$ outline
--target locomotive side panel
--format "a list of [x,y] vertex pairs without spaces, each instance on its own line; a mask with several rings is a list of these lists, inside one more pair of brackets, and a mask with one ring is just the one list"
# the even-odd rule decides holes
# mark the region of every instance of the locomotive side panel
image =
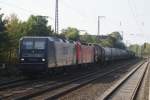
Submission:
[[48,42],[48,66],[49,68],[54,67],[56,67],[56,55],[54,42]]
[[58,67],[62,66],[66,64],[66,53],[68,52],[66,48],[63,43],[57,42],[55,42],[55,46],[56,58],[56,63],[57,67]]
[[76,59],[75,52],[74,50],[75,48],[74,44],[66,43],[55,42],[55,46],[56,56],[56,63],[57,67],[65,66],[72,65],[76,64],[76,60],[75,62]]
[[67,43],[69,44],[64,44],[66,45],[66,49],[68,49],[68,52],[66,54],[67,57],[66,58],[67,62],[66,60],[66,65],[75,65],[76,63],[75,50],[75,45],[73,44]]

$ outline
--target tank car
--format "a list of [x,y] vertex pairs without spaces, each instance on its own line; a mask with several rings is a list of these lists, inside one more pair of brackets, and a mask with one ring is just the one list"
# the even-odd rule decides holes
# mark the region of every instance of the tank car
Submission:
[[104,47],[105,57],[106,58],[104,58],[106,62],[113,60],[112,59],[112,49],[108,47]]
[[94,46],[94,62],[97,63],[103,64],[105,60],[105,52],[104,48],[97,44],[93,44]]
[[126,59],[129,58],[129,54],[127,50],[126,50],[115,48],[104,47],[105,55],[105,61],[107,62],[111,61],[116,60]]

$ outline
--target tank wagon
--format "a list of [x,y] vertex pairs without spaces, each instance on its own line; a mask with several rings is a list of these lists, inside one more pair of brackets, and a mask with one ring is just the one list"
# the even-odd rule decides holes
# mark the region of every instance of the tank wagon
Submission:
[[48,69],[55,68],[59,68],[68,67],[76,65],[90,64],[93,63],[102,63],[111,61],[116,60],[122,59],[126,59],[131,57],[135,55],[132,52],[125,50],[114,48],[104,48],[97,44],[84,44],[77,41],[78,42],[69,42],[69,41],[54,37],[33,37],[29,36],[27,37],[22,37],[20,40],[19,55],[20,67],[22,71],[26,73],[43,72],[47,71]]
[[126,50],[115,48],[110,48],[106,47],[104,48],[105,54],[105,61],[109,61],[118,60],[125,59],[129,58],[130,53]]

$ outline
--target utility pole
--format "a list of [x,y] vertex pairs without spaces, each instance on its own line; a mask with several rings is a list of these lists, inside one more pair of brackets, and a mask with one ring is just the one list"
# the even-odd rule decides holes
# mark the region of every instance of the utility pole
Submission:
[[97,36],[101,35],[100,34],[100,20],[101,18],[105,18],[105,16],[98,16],[98,32]]
[[120,21],[119,25],[120,23],[120,27],[121,31],[119,32],[121,32],[122,40],[123,42],[123,34],[124,36],[123,32],[124,33],[122,29],[122,22]]
[[121,31],[122,40],[123,42],[124,36],[124,31]]
[[58,13],[58,0],[56,0],[55,13],[55,34],[59,34],[59,22],[58,19],[59,21],[58,16],[59,18]]

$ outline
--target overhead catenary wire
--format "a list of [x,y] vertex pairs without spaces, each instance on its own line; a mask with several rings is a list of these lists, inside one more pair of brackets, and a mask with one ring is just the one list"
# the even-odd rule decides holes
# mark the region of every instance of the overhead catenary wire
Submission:
[[83,11],[82,14],[79,10],[75,9],[68,4],[69,3],[64,0],[63,2],[66,7],[72,9],[70,10],[74,12],[85,19],[87,17],[85,13],[83,15]]
[[[10,7],[16,8],[22,11],[25,11],[26,13],[23,14],[29,15],[28,14],[35,14],[35,15],[39,15],[38,13],[28,9],[25,9],[26,8],[20,7],[21,6],[15,5],[16,4],[8,3],[8,2],[0,1],[0,3]],[[52,21],[54,21],[54,18],[51,17],[51,16],[48,16]],[[28,13],[28,14],[25,14]]]
[[[135,11],[133,10],[135,9],[136,10],[135,4],[133,7],[132,4],[131,6],[130,0],[128,0],[128,4],[132,14],[134,20],[136,25],[137,25],[138,30],[142,33],[143,33],[143,31],[141,27],[140,27],[137,19],[137,15]],[[134,6],[134,9],[133,8]]]
[[[79,11],[79,10],[72,7],[69,3],[64,0],[60,2],[64,4],[63,5],[67,8],[71,10],[72,13],[73,11],[75,15],[75,13],[82,18],[78,19],[85,23],[87,23],[89,21],[93,23],[94,25],[96,22],[88,19],[88,20],[86,19],[90,16],[86,16],[88,15],[84,12]],[[97,17],[96,15],[95,17]]]

